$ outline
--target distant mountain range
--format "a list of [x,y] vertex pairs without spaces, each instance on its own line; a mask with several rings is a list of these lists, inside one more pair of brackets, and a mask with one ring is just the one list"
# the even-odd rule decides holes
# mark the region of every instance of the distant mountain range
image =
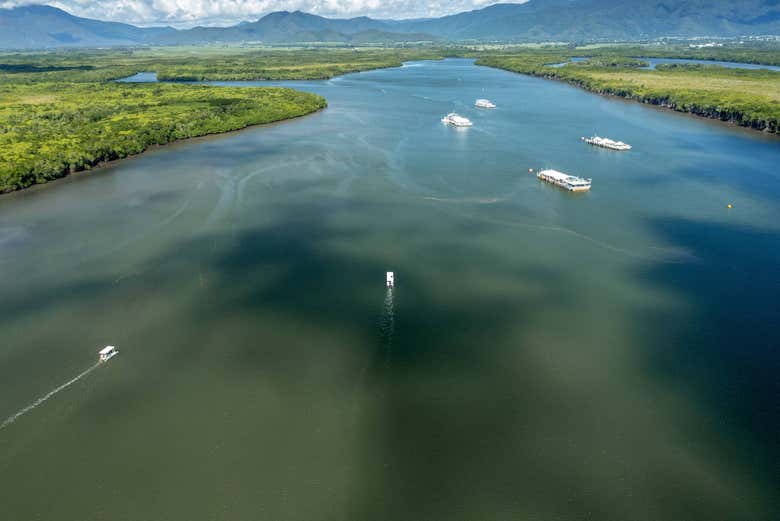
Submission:
[[198,27],[182,30],[167,27],[141,28],[126,24],[80,18],[54,7],[39,5],[0,9],[0,49],[19,49],[88,46],[166,45],[246,42],[261,42],[271,44],[316,42],[335,42],[351,44],[433,40],[438,41],[553,41],[632,40],[670,36],[690,37],[697,36],[780,35],[780,0],[531,0],[524,4],[498,4],[477,10],[439,18],[410,20],[377,20],[365,17],[346,19],[330,19],[298,11],[271,13],[254,22],[246,22],[230,27]]

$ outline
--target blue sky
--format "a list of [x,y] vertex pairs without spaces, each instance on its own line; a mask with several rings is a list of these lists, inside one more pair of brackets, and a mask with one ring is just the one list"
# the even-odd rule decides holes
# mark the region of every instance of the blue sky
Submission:
[[437,0],[429,1],[403,0],[54,0],[45,2],[24,0],[0,0],[0,7],[12,7],[20,5],[45,3],[65,10],[78,16],[145,25],[167,24],[186,27],[198,24],[211,25],[226,25],[246,20],[254,20],[269,12],[283,10],[300,10],[325,16],[349,17],[365,15],[382,18],[409,18],[439,16],[484,7],[499,1],[521,3],[521,0]]

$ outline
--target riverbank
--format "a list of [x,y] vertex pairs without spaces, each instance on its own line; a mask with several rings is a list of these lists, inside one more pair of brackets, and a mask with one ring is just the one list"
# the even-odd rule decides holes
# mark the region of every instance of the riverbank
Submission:
[[715,66],[689,65],[660,65],[654,70],[641,69],[641,60],[611,55],[609,61],[602,57],[557,67],[549,65],[568,61],[569,54],[546,51],[528,51],[519,53],[479,56],[476,64],[565,82],[595,93],[615,96],[729,123],[769,133],[778,133],[780,126],[780,73],[763,70],[729,69]]
[[326,107],[328,102],[322,97],[285,88],[254,88],[156,84],[58,84],[6,85],[0,87],[0,123],[7,130],[0,135],[0,194],[15,191],[63,177],[69,174],[90,169],[102,163],[139,154],[155,145],[162,145],[189,138],[238,130],[255,125],[276,122],[306,115]]
[[117,84],[114,80],[149,70],[156,71],[160,80],[183,81],[318,80],[355,72],[401,66],[407,60],[441,58],[436,50],[406,49],[267,50],[174,48],[166,49],[90,50],[64,52],[10,54],[0,55],[0,127],[6,130],[0,134],[0,194],[18,190],[92,168],[103,163],[142,153],[150,146],[166,144],[184,139],[239,130],[254,125],[272,123],[302,116],[324,108],[327,104],[325,98],[288,89],[271,89],[264,87],[224,87],[175,84]]

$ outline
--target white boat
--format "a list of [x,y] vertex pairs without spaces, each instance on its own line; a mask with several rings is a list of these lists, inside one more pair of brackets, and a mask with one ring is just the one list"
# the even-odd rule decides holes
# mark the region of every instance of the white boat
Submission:
[[577,192],[590,190],[592,179],[586,179],[574,176],[550,169],[537,172],[537,178],[568,190]]
[[394,286],[394,273],[392,272],[387,272],[386,279],[386,284],[388,288],[393,288]]
[[443,123],[455,126],[462,127],[469,127],[474,124],[467,118],[461,116],[455,113],[450,113],[441,120]]
[[593,136],[589,138],[582,137],[581,139],[585,142],[592,145],[613,150],[624,151],[631,150],[632,146],[621,141],[615,141],[611,139],[607,138],[603,138],[598,136]]
[[99,351],[99,361],[104,362],[108,360],[119,353],[115,346],[107,346]]
[[495,104],[489,100],[485,99],[477,99],[475,103],[475,106],[481,108],[485,108],[489,109],[496,108]]

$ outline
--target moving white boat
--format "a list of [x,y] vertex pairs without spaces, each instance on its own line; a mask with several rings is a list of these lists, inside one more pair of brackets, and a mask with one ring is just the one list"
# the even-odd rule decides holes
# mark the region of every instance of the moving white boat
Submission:
[[477,99],[475,103],[475,106],[481,108],[487,108],[489,109],[496,108],[495,104],[489,100],[485,99]]
[[443,123],[455,126],[462,127],[468,127],[474,124],[467,118],[461,116],[455,113],[450,113],[441,120]]
[[119,353],[115,346],[107,346],[99,351],[99,361],[104,362],[108,360]]
[[574,176],[550,169],[537,172],[537,178],[566,189],[570,191],[590,191],[592,179],[586,179]]
[[593,136],[589,138],[582,137],[581,139],[585,142],[592,145],[613,150],[624,151],[631,150],[632,146],[621,141],[615,141],[611,139],[607,138],[603,138],[598,136]]
[[386,284],[388,288],[393,288],[394,286],[394,273],[392,272],[387,272],[386,277]]

